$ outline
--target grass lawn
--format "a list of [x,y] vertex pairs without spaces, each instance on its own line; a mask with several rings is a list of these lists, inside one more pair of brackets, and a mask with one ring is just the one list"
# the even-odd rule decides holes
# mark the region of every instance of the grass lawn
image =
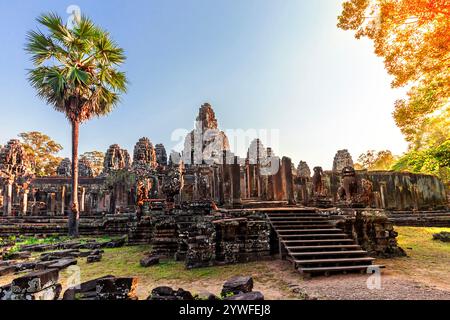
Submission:
[[[138,295],[140,299],[144,299],[148,297],[152,289],[157,286],[166,285],[176,288],[182,288],[197,293],[203,290],[207,290],[215,294],[219,294],[223,284],[228,278],[238,275],[253,275],[255,282],[255,290],[270,290],[276,299],[285,296],[289,296],[288,285],[280,279],[277,279],[276,274],[270,267],[271,261],[266,261],[224,266],[219,266],[187,270],[182,262],[178,262],[171,260],[163,261],[158,265],[147,268],[141,267],[139,262],[146,252],[150,251],[151,246],[134,246],[114,249],[106,249],[101,262],[92,264],[87,264],[85,258],[78,259],[78,265],[81,271],[81,281],[85,281],[109,274],[116,276],[133,276],[138,278]],[[63,285],[67,276],[64,271],[60,273]]]
[[[90,264],[86,264],[86,258],[79,258],[77,265],[80,269],[82,282],[107,275],[122,276],[133,276],[138,278],[138,287],[137,292],[140,299],[146,299],[153,288],[163,285],[167,285],[176,289],[181,287],[194,293],[206,290],[218,295],[225,280],[236,275],[253,275],[256,290],[263,292],[267,299],[302,299],[302,293],[294,293],[290,287],[293,283],[301,286],[303,281],[300,275],[293,269],[291,264],[285,261],[264,261],[233,265],[204,268],[189,270],[185,269],[183,262],[167,261],[162,261],[159,265],[146,268],[141,267],[139,261],[151,249],[149,245],[106,249],[101,262]],[[395,229],[399,232],[398,243],[407,252],[408,258],[382,259],[376,261],[377,264],[383,264],[387,267],[383,272],[388,275],[419,282],[445,290],[450,292],[450,244],[432,240],[432,234],[444,231],[450,231],[450,228],[421,228],[399,227]],[[65,290],[67,286],[67,280],[71,273],[64,269],[60,274],[60,282]],[[9,283],[18,275],[0,276],[0,285]]]
[[397,274],[414,280],[432,285],[445,290],[450,290],[450,243],[433,240],[433,234],[445,231],[450,232],[450,228],[428,228],[406,227],[396,227],[396,231],[399,233],[398,240],[399,246],[403,248],[409,257],[401,258],[377,260],[377,262],[386,265],[386,273],[391,274]]

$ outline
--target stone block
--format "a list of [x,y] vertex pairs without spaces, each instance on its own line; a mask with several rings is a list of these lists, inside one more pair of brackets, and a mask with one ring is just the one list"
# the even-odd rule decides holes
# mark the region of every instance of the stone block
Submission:
[[49,269],[56,269],[61,270],[66,268],[72,265],[76,265],[77,264],[77,260],[76,259],[72,259],[68,258],[70,259],[64,259],[58,260],[48,266]]
[[242,293],[248,293],[252,291],[253,287],[253,278],[248,276],[237,276],[231,278],[224,283],[223,288],[221,294],[222,296],[226,296],[230,294],[232,294],[236,295]]
[[109,278],[99,279],[96,286],[97,298],[100,300],[129,300],[136,299],[137,294],[136,296],[137,279],[130,277],[124,277],[120,278]]
[[140,265],[143,267],[147,267],[159,264],[159,256],[155,255],[148,255],[140,260]]
[[82,283],[78,286],[72,287],[68,289],[64,292],[63,299],[64,300],[84,300],[85,298],[90,299],[94,297],[96,298],[97,294],[96,289],[98,280],[108,278],[114,278],[114,276],[110,275],[108,275],[103,277],[95,279]]
[[88,256],[86,261],[87,263],[91,263],[100,262],[102,258],[102,255],[100,254],[96,255],[92,255]]
[[8,266],[0,267],[0,276],[4,276],[15,272],[16,271],[16,267],[13,265]]
[[159,286],[161,287],[154,288],[151,293],[151,295],[146,299],[148,300],[165,301],[176,301],[174,300],[183,301],[187,301],[194,300],[193,296],[190,292],[180,288],[176,291],[169,287],[165,286]]
[[10,297],[10,300],[57,300],[59,297],[62,290],[62,288],[61,284],[56,284],[51,286],[37,292],[31,293],[12,293]]
[[264,296],[261,292],[255,291],[254,292],[242,293],[228,297],[224,298],[224,300],[239,301],[262,301],[264,300]]
[[58,269],[50,269],[42,271],[33,272],[21,277],[17,278],[12,281],[12,293],[17,294],[36,293],[48,288],[57,284],[59,276],[59,272]]

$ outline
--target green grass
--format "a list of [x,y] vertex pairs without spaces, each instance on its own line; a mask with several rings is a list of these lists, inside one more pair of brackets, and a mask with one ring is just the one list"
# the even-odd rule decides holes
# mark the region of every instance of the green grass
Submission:
[[105,249],[101,263],[87,264],[83,259],[79,259],[79,265],[85,277],[91,278],[104,275],[108,273],[117,276],[127,276],[131,275],[140,277],[149,278],[155,281],[166,280],[197,281],[195,280],[206,279],[226,278],[231,276],[240,274],[244,271],[263,271],[261,265],[257,263],[250,263],[237,265],[217,266],[189,270],[185,268],[184,262],[179,262],[172,260],[161,260],[160,264],[152,267],[146,268],[140,266],[140,259],[144,257],[145,253],[151,251],[151,246],[148,245],[144,246],[135,246],[119,248]]
[[[256,290],[260,290],[270,299],[287,298],[303,299],[301,294],[293,294],[289,284],[293,281],[301,283],[301,279],[289,263],[271,262],[255,262],[231,265],[202,268],[189,270],[185,268],[184,262],[178,262],[171,260],[162,260],[159,265],[146,268],[140,266],[140,259],[151,250],[151,245],[143,245],[118,248],[106,249],[101,262],[90,264],[86,264],[86,258],[78,258],[78,265],[80,269],[82,282],[108,275],[119,276],[132,276],[138,278],[138,294],[140,299],[145,299],[156,286],[167,285],[176,289],[180,287],[195,293],[204,289],[219,294],[225,280],[235,275],[250,275],[254,278]],[[378,260],[377,263],[386,265],[385,274],[401,277],[450,290],[450,244],[433,240],[433,234],[443,231],[450,231],[450,228],[423,228],[397,227],[399,245],[407,252],[409,257]],[[48,239],[22,239],[20,244],[48,243],[55,240],[50,238]],[[64,269],[60,274],[60,282],[65,289],[70,272]],[[9,276],[0,278],[0,285],[9,283],[16,275]],[[97,238],[97,241],[109,241],[109,238]],[[32,255],[37,257],[41,253],[36,253]],[[81,241],[88,241],[87,237]]]
[[[19,251],[23,247],[31,245],[42,245],[53,244],[70,241],[74,240],[70,238],[65,236],[49,236],[44,238],[28,237],[19,237],[11,236],[11,237],[0,239],[0,243],[5,245],[10,244],[14,244],[4,252],[4,258],[7,259],[10,255]],[[95,240],[98,242],[107,242],[113,239],[110,237],[105,236],[101,237],[94,238],[90,237],[86,237],[75,240],[83,244],[91,240]],[[36,253],[32,255],[37,255]]]
[[433,234],[445,231],[450,232],[450,228],[435,228],[401,227],[394,228],[399,234],[398,239],[398,243],[406,252],[408,257],[404,258],[386,259],[379,262],[386,265],[388,273],[394,272],[423,282],[445,288],[450,288],[450,243],[446,243],[439,241],[433,239]]

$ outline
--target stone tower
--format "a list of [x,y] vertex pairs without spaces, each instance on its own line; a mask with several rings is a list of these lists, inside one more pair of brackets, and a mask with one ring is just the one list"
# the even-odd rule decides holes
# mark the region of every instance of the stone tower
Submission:
[[156,168],[157,164],[157,160],[155,148],[149,139],[144,137],[139,140],[136,144],[134,148],[133,159],[133,163],[135,163],[146,164],[150,166],[150,168]]
[[195,129],[186,136],[183,152],[183,163],[188,164],[218,163],[224,151],[230,151],[229,141],[224,132],[219,130],[217,121],[214,110],[210,104],[206,103],[200,107],[198,115],[196,119]]
[[340,150],[336,153],[333,164],[333,172],[336,172],[341,173],[344,168],[349,167],[353,168],[354,166],[353,160],[348,150],[344,149],[345,150]]
[[108,173],[112,171],[126,169],[130,167],[130,162],[131,162],[129,154],[127,150],[121,149],[119,145],[115,144],[110,146],[105,155],[104,164],[104,173]]
[[305,161],[300,161],[298,166],[297,169],[297,176],[303,178],[311,178],[311,171],[308,165]]
[[161,166],[166,166],[168,161],[167,154],[166,150],[163,144],[158,144],[155,146],[156,158],[157,164]]

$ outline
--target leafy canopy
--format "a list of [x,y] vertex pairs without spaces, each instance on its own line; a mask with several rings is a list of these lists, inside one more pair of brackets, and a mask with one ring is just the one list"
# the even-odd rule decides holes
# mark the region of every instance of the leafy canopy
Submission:
[[35,176],[50,176],[56,174],[56,169],[62,159],[56,155],[64,148],[48,136],[40,132],[26,132],[18,134],[22,140],[22,144],[31,163]]
[[73,28],[69,28],[57,14],[51,13],[40,16],[36,21],[45,28],[47,32],[37,31],[30,31],[27,36],[26,50],[30,55],[35,68],[29,71],[29,80],[31,84],[37,91],[38,95],[58,111],[63,112],[70,121],[83,122],[93,117],[107,115],[118,103],[120,94],[126,92],[126,86],[127,82],[125,74],[117,69],[125,60],[124,50],[116,45],[107,32],[94,24],[89,18],[82,16]]
[[358,162],[354,165],[358,169],[366,169],[371,171],[382,170],[390,170],[392,166],[396,161],[396,157],[392,153],[392,152],[388,150],[376,152],[375,150],[370,150],[365,153],[360,155]]
[[356,30],[356,38],[367,37],[374,41],[375,53],[384,59],[386,69],[394,78],[392,87],[408,87],[409,91],[406,98],[397,101],[395,106],[394,117],[398,126],[402,131],[410,145],[411,149],[419,149],[427,147],[427,142],[423,140],[424,132],[430,132],[435,131],[435,124],[447,118],[447,124],[440,128],[437,133],[445,138],[441,143],[446,139],[450,139],[450,129],[448,125],[448,116],[450,112],[450,2],[446,0],[348,0],[343,5],[343,11],[339,19],[338,27],[347,30]]
[[102,172],[105,155],[103,152],[97,151],[92,151],[90,152],[86,152],[81,155],[80,158],[86,161],[90,164],[93,171],[94,176],[98,176]]

